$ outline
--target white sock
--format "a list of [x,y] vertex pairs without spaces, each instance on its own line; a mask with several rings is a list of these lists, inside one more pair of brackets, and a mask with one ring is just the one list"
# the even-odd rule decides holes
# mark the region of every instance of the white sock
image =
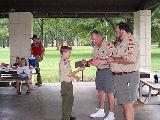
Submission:
[[114,113],[109,111],[109,114],[114,116]]
[[104,109],[99,109],[100,112],[104,112]]

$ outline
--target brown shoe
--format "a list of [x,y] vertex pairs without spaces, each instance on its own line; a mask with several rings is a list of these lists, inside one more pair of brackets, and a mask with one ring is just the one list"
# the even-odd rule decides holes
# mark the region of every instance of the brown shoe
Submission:
[[76,120],[76,117],[72,117],[71,115],[70,120]]
[[21,93],[18,89],[16,93],[19,95],[21,95]]
[[39,87],[43,84],[41,83],[37,83],[34,85],[37,85]]
[[26,95],[28,95],[32,92],[30,90],[27,90]]

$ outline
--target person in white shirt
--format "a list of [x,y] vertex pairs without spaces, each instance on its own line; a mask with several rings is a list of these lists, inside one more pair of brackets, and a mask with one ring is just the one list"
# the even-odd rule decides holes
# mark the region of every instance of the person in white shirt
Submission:
[[20,81],[25,81],[28,88],[27,93],[26,91],[26,95],[30,94],[30,89],[31,91],[30,84],[30,77],[31,73],[29,67],[28,65],[27,67],[27,63],[25,58],[21,58],[20,64],[17,69],[18,79],[16,81],[16,87],[18,95],[22,94],[21,93],[21,91],[19,89],[19,85]]

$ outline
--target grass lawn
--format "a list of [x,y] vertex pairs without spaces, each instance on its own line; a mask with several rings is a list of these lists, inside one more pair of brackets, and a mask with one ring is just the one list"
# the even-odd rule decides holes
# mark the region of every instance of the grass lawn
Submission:
[[[47,48],[46,50],[46,54],[43,61],[40,63],[41,71],[42,69],[41,74],[43,78],[43,81],[48,82],[54,82],[58,81],[58,76],[59,70],[58,66],[59,68],[60,55],[59,51],[56,50],[56,48]],[[70,61],[71,63],[72,70],[75,70],[74,65],[75,62],[82,59],[90,59],[92,51],[92,47],[73,47],[73,49]],[[93,68],[86,68],[85,72],[84,73],[85,79],[87,75],[90,79],[90,77],[94,77],[95,71],[96,69],[92,67]],[[80,76],[81,76],[81,73],[77,74]]]
[[152,52],[151,56],[152,64],[152,71],[160,71],[160,48],[157,48],[157,46],[152,46]]
[[[58,69],[60,57],[59,51],[56,50],[56,48],[53,48],[49,47],[51,48],[46,48],[46,51],[44,59],[40,64],[42,78],[44,82],[50,82],[48,83],[54,82],[58,82],[58,74],[59,70]],[[71,59],[71,62],[72,70],[76,69],[74,67],[74,63],[79,60],[84,59],[85,59],[89,60],[91,56],[92,51],[92,47],[86,46],[82,47],[73,47]],[[156,46],[152,46],[152,70],[155,71],[160,70],[160,48],[159,50]],[[2,49],[4,48],[0,48],[0,54],[1,52],[0,58],[0,62],[10,63],[9,62],[9,57],[10,55],[9,50],[8,48]],[[93,67],[89,67],[91,68],[86,68],[85,72],[84,73],[84,79],[90,79],[95,77],[95,73],[96,69]],[[80,73],[77,75],[81,76],[81,73]]]
[[[41,71],[41,75],[44,82],[49,82],[49,83],[53,82],[57,82],[59,81],[58,76],[59,72],[59,68],[60,54],[58,50],[55,49],[57,48],[49,47],[51,48],[46,48],[46,50],[45,55],[43,60],[40,64]],[[92,52],[92,47],[86,46],[84,47],[73,47],[71,58],[70,60],[71,64],[72,70],[75,70],[74,64],[75,62],[80,60],[85,59],[89,60],[91,56]],[[0,56],[0,62],[10,63],[9,62],[9,56],[10,56],[9,52],[9,48],[4,48],[6,49],[0,48],[1,55]],[[91,68],[86,68],[85,72],[84,73],[84,79],[90,79],[95,77],[95,73],[96,69],[93,67]],[[81,72],[77,74],[79,75],[77,76],[81,76]]]

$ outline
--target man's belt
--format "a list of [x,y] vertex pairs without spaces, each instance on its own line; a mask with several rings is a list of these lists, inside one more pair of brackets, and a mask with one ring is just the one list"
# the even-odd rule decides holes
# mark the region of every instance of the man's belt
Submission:
[[110,68],[105,68],[101,69],[97,68],[97,72],[98,71],[109,69]]
[[133,72],[112,72],[113,75],[122,75],[132,73],[136,71],[131,71]]

